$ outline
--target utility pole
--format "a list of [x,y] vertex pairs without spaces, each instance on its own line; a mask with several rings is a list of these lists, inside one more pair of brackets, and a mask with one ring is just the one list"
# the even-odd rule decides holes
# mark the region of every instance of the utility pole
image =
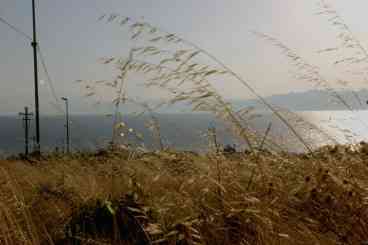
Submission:
[[39,110],[39,102],[38,81],[38,68],[37,49],[38,47],[36,29],[36,11],[35,0],[32,0],[32,4],[33,22],[33,40],[31,44],[33,48],[34,68],[34,78],[35,98],[35,111],[36,131],[36,146],[35,153],[40,154],[40,148],[41,150],[40,143],[40,131]]
[[70,152],[70,129],[69,124],[70,126],[69,119],[69,107],[68,98],[64,97],[60,98],[65,101],[66,113],[66,125],[65,123],[66,131],[66,150],[69,155]]
[[33,113],[29,113],[28,111],[28,107],[25,107],[25,112],[23,113],[19,113],[19,115],[23,117],[22,119],[24,123],[23,125],[25,130],[25,155],[27,156],[29,153],[29,128],[30,122],[32,119]]

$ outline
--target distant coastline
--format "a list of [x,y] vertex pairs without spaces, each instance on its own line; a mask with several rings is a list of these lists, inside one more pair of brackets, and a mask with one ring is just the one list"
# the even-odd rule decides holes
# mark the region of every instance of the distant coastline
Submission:
[[[335,98],[331,94],[326,91],[322,90],[311,90],[303,92],[292,92],[285,94],[274,95],[264,98],[271,104],[286,108],[293,111],[338,111],[347,110],[346,106],[345,106]],[[349,104],[350,107],[355,110],[368,110],[368,104],[367,106],[368,96],[368,89],[362,89],[354,91],[352,90],[337,91],[340,97]],[[236,107],[253,106],[258,107],[258,108],[263,106],[256,100],[233,100],[232,102]]]

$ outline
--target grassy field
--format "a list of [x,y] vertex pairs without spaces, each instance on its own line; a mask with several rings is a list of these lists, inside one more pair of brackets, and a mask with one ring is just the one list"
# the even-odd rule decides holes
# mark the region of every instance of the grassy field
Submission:
[[327,147],[308,155],[258,153],[249,155],[237,153],[229,155],[217,154],[203,156],[188,152],[176,152],[166,151],[154,153],[110,152],[101,151],[95,154],[53,155],[40,160],[3,160],[0,165],[0,244],[355,244],[364,244],[368,239],[368,145],[362,144],[359,150],[353,150],[347,147]]
[[[272,104],[264,97],[259,82],[247,79],[249,66],[238,72],[212,52],[192,41],[147,22],[144,18],[136,19],[113,13],[103,15],[97,20],[124,30],[130,42],[122,42],[127,54],[100,58],[99,62],[113,69],[114,73],[105,80],[83,79],[77,81],[85,97],[93,101],[96,109],[99,104],[110,101],[114,107],[113,114],[108,115],[112,120],[112,145],[129,144],[130,137],[137,141],[131,150],[99,151],[95,153],[52,154],[34,159],[14,158],[0,161],[0,245],[24,244],[29,245],[51,244],[202,245],[247,245],[254,244],[277,245],[325,245],[344,244],[359,245],[368,244],[368,143],[362,143],[357,146],[330,146],[315,150],[314,143],[318,135],[322,142],[338,143],[335,138],[289,109]],[[362,85],[354,81],[366,81],[368,51],[333,5],[320,0],[317,15],[323,16],[336,34],[336,42],[330,47],[318,47],[318,53],[332,60],[327,70],[311,62],[278,38],[258,31],[250,32],[258,39],[278,49],[290,66],[293,79],[329,93],[332,103],[337,103],[351,113],[367,128],[365,121],[359,117],[353,104],[341,95],[342,90],[351,91],[361,110],[366,99],[360,98],[354,90]],[[166,150],[158,118],[155,113],[161,108],[183,103],[194,112],[210,113],[226,124],[226,129],[250,152],[225,154],[217,151],[220,147],[215,127],[209,127],[206,136],[214,152],[206,155]],[[135,116],[148,114],[150,118],[145,126],[151,131],[155,143],[161,151],[146,153],[133,150],[144,142],[143,135],[122,120],[128,112],[121,108],[129,103],[142,109]],[[289,142],[269,132],[275,128],[271,119],[266,130],[259,130],[252,126],[266,113],[271,113],[293,140]],[[239,86],[245,98],[255,100],[260,105],[236,108],[231,102]],[[56,107],[61,106],[40,49],[39,55]],[[138,91],[147,101],[141,101],[129,92],[135,80]],[[297,146],[305,154],[283,153],[289,146]],[[353,140],[355,135],[347,129],[340,129],[346,139]],[[163,101],[154,104],[148,101],[161,96]],[[268,52],[263,52],[262,59],[272,57]],[[6,22],[9,27],[21,34],[15,27]],[[332,76],[332,68],[338,72]],[[278,81],[277,76],[269,82]],[[228,50],[228,43],[222,49]],[[294,89],[290,83],[290,91]]]

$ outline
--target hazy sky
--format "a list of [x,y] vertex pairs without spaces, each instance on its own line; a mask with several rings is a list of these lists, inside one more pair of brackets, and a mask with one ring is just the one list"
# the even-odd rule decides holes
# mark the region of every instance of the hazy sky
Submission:
[[[256,30],[277,37],[312,63],[326,67],[326,72],[334,79],[334,69],[328,67],[332,60],[320,55],[315,51],[335,45],[337,32],[327,23],[326,18],[314,14],[319,10],[316,0],[161,0],[67,0],[63,1],[51,0],[36,0],[38,7],[39,41],[58,95],[70,97],[76,111],[84,111],[88,100],[83,98],[83,92],[74,81],[79,79],[92,80],[105,79],[110,70],[97,62],[99,58],[109,56],[126,56],[127,49],[133,44],[127,40],[128,34],[123,28],[98,22],[98,17],[105,13],[117,13],[139,19],[143,17],[148,21],[165,29],[179,34],[211,52],[243,76],[248,78],[253,87],[263,95],[267,95],[307,89],[312,87],[304,82],[295,81],[290,73],[293,69],[275,47],[254,37],[249,31]],[[29,42],[0,22],[0,113],[18,112],[26,105],[33,106],[32,50]],[[364,43],[368,43],[366,10],[368,6],[368,2],[364,0],[329,0],[349,24],[357,37]],[[31,0],[0,0],[0,16],[31,35]],[[226,98],[249,98],[249,93],[234,81],[225,81],[217,86]],[[43,112],[55,112],[49,104],[52,99],[47,84],[41,86],[41,103]],[[150,91],[132,87],[129,94],[146,98],[156,97]],[[40,79],[45,81],[45,75],[41,72]],[[357,80],[354,87],[361,87]]]

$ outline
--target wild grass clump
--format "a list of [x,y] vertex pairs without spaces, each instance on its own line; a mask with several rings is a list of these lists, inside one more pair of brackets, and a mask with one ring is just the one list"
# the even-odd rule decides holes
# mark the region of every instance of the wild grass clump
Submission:
[[[214,84],[220,81],[228,83],[236,82],[244,86],[246,92],[254,96],[264,110],[272,113],[291,134],[306,151],[312,152],[315,145],[305,140],[292,123],[276,106],[269,103],[253,88],[249,81],[243,78],[213,54],[176,34],[165,31],[147,22],[133,19],[115,14],[101,16],[100,21],[117,24],[126,28],[135,47],[130,49],[129,58],[119,57],[109,57],[102,60],[104,64],[114,65],[118,75],[111,81],[84,82],[85,89],[94,88],[87,96],[94,95],[100,86],[112,88],[118,94],[112,99],[116,107],[115,115],[117,115],[119,106],[130,100],[125,87],[127,83],[126,79],[127,73],[139,74],[145,79],[144,85],[148,88],[157,88],[167,93],[167,99],[161,105],[170,105],[178,103],[186,103],[191,106],[193,111],[212,113],[228,125],[234,136],[240,139],[250,151],[255,151],[261,146],[272,151],[279,151],[286,148],[280,139],[270,134],[265,142],[262,132],[253,128],[251,122],[255,112],[250,108],[235,109],[233,105],[226,100]],[[314,133],[321,133],[320,129]],[[326,137],[323,133],[320,137]]]
[[[111,150],[102,150],[95,154],[78,153],[70,155],[50,155],[41,159],[16,159],[0,162],[0,244],[174,244],[187,245],[214,244],[268,244],[304,245],[311,244],[363,244],[368,242],[368,187],[367,144],[348,146],[338,146],[336,141],[317,126],[307,122],[294,113],[270,104],[244,79],[209,52],[175,34],[166,32],[144,21],[138,21],[112,14],[100,18],[129,28],[132,40],[143,45],[131,49],[129,58],[111,57],[104,60],[104,64],[114,64],[119,73],[113,81],[97,81],[85,86],[90,97],[94,95],[93,87],[98,84],[113,88],[117,93],[113,101],[115,105]],[[152,114],[151,126],[161,151],[149,153],[131,149],[117,150],[117,137],[125,130],[131,130],[121,123],[120,105],[133,100],[128,97],[125,89],[127,72],[144,74],[147,78],[145,84],[147,88],[157,87],[169,93],[169,99],[163,104],[188,103],[194,111],[210,112],[229,124],[235,135],[245,142],[249,150],[245,153],[223,153],[215,142],[215,151],[202,155],[186,152],[171,151],[165,148],[161,138],[160,128],[150,106],[142,104],[145,110]],[[240,83],[280,120],[308,153],[298,154],[285,152],[280,139],[253,129],[250,122],[254,116],[252,108],[236,110],[213,85],[213,81],[232,79]],[[289,57],[300,73],[299,79],[310,82],[325,89],[349,110],[354,111],[316,67],[310,64],[277,39],[263,33],[255,33],[260,37],[278,47]],[[345,39],[344,48],[359,48],[363,59],[347,59],[352,62],[365,62],[366,54],[364,47],[352,37],[350,29],[341,24],[341,18],[322,1],[323,14],[333,14],[333,25],[344,27],[341,40]],[[311,141],[300,134],[302,130],[315,132],[336,146],[328,146],[314,151]]]
[[368,239],[368,191],[367,145],[362,144],[354,148],[341,146],[323,148],[312,154],[293,154],[251,153],[246,155],[242,153],[201,155],[185,152],[164,151],[155,153],[140,153],[131,158],[127,153],[111,152],[95,155],[78,155],[49,158],[31,163],[18,160],[1,162],[0,209],[0,244],[82,244],[272,244],[360,244]]

